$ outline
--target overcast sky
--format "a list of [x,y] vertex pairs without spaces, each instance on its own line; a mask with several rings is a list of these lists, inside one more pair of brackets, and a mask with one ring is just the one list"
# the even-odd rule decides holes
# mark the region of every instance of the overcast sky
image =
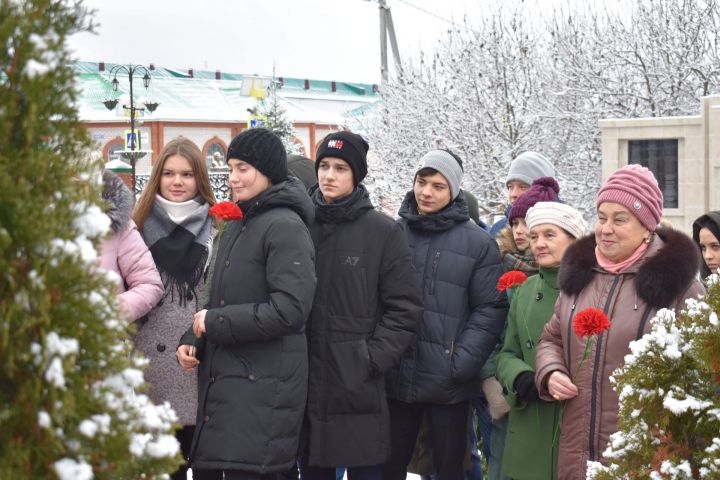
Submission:
[[[205,69],[250,74],[271,75],[274,63],[277,76],[374,83],[380,83],[379,21],[378,0],[86,0],[85,4],[96,9],[97,35],[81,34],[71,38],[70,45],[79,60],[143,64],[153,63],[164,67]],[[448,21],[461,22],[465,14],[471,19],[498,2],[515,4],[524,9],[544,10],[552,0],[388,0],[395,26],[401,56],[415,56],[421,49],[428,50],[451,25]]]

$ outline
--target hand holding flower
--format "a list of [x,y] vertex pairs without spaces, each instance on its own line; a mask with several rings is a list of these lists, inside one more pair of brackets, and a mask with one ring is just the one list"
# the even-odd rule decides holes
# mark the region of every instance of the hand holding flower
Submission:
[[550,394],[556,400],[565,400],[576,397],[579,393],[577,387],[567,375],[559,371],[555,371],[550,376],[548,380],[548,390]]
[[194,315],[193,327],[193,331],[196,337],[200,338],[204,335],[206,331],[205,320],[207,309],[203,309],[198,312]]
[[198,359],[192,354],[192,350],[194,347],[190,345],[180,345],[176,351],[176,357],[181,367],[186,371],[192,371],[199,363]]
[[[583,364],[588,357],[593,343],[597,337],[610,328],[611,324],[609,319],[603,311],[595,308],[587,308],[574,315],[573,319],[573,329],[576,335],[580,338],[587,338],[583,354],[573,377],[577,377]],[[548,390],[555,400],[562,401],[576,397],[579,393],[577,387],[567,375],[559,371],[554,371],[548,379]],[[553,438],[553,445],[557,439],[562,419],[565,405],[562,403],[560,414],[560,421],[556,426]]]

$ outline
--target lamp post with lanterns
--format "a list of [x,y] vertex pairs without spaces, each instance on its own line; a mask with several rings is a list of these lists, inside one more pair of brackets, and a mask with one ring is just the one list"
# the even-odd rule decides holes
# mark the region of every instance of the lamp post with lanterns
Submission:
[[[129,110],[130,122],[130,134],[128,138],[126,135],[126,144],[129,151],[125,150],[120,154],[125,158],[129,160],[131,164],[133,193],[136,194],[136,177],[135,172],[136,164],[136,160],[145,156],[146,152],[138,149],[139,143],[139,136],[136,131],[135,126],[136,115],[138,111],[143,111],[146,109],[151,113],[155,111],[159,105],[157,102],[147,101],[143,102],[143,106],[136,106],[134,98],[133,83],[133,79],[137,76],[142,75],[143,86],[148,89],[151,79],[150,72],[144,65],[131,65],[126,66],[124,65],[116,65],[110,69],[109,76],[112,77],[111,84],[113,92],[118,92],[119,85],[118,74],[128,74],[130,106],[123,105],[123,108]],[[106,99],[103,103],[108,110],[113,110],[117,106],[118,98]]]

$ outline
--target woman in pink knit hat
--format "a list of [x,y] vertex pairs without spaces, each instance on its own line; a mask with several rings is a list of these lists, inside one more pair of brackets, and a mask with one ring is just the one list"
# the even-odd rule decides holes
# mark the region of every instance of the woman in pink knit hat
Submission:
[[[622,365],[631,341],[638,339],[650,330],[650,321],[658,310],[664,307],[682,309],[686,298],[694,298],[705,292],[697,277],[701,259],[692,240],[681,232],[658,226],[663,212],[663,197],[654,176],[647,168],[637,165],[629,165],[614,172],[600,189],[596,201],[598,219],[593,234],[580,239],[567,249],[562,261],[558,281],[560,294],[551,319],[544,329],[537,347],[535,381],[541,400],[566,402],[560,429],[560,443],[557,470],[559,479],[585,479],[588,461],[604,461],[602,454],[607,446],[610,435],[617,430],[618,397],[609,380],[614,370]],[[586,360],[581,364],[587,339],[577,337],[573,330],[573,317],[589,308],[602,310],[610,320],[610,327],[596,337]]]

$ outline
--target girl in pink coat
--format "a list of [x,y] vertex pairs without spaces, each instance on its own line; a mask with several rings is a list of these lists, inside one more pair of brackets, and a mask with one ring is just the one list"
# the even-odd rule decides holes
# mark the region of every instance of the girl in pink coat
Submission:
[[102,198],[111,207],[107,214],[111,220],[111,234],[101,243],[101,267],[119,274],[117,286],[118,298],[121,309],[131,323],[144,316],[157,304],[164,292],[164,287],[150,251],[140,235],[131,217],[134,201],[132,193],[122,180],[115,174],[106,170],[103,174],[103,187]]

